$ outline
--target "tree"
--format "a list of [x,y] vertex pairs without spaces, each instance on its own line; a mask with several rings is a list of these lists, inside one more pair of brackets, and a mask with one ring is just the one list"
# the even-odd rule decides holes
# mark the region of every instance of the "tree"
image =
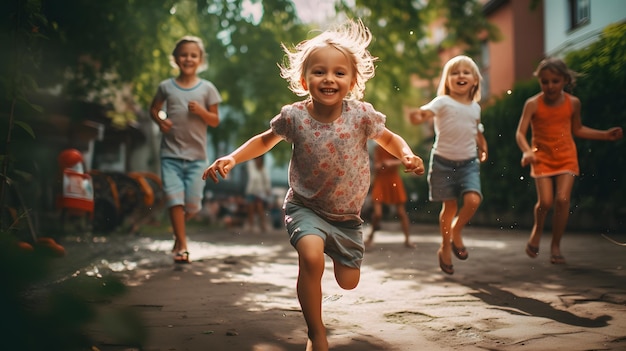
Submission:
[[[288,90],[286,82],[280,77],[277,63],[282,61],[281,43],[290,44],[300,41],[306,34],[308,28],[298,21],[293,3],[288,0],[262,0],[262,15],[257,21],[250,17],[243,17],[242,1],[231,1],[226,0],[219,2],[207,1],[199,8],[201,31],[207,37],[218,38],[213,44],[209,43],[208,48],[213,67],[209,72],[223,95],[228,109],[220,126],[210,131],[215,149],[222,153],[230,150],[223,149],[233,143],[238,144],[251,136],[268,128],[270,119],[279,112],[282,105],[293,101],[294,95]],[[285,145],[278,145],[278,152],[273,153],[284,161],[290,149]]]
[[[437,87],[432,86],[426,96],[422,96],[423,92],[413,86],[412,80],[419,78],[432,82],[439,76],[442,64],[439,57],[440,50],[455,47],[462,47],[469,56],[478,56],[482,39],[492,40],[497,38],[498,30],[488,23],[482,14],[482,3],[475,0],[436,0],[428,2],[396,0],[387,1],[369,0],[356,0],[353,6],[343,0],[338,2],[337,9],[350,17],[360,17],[371,30],[374,38],[370,51],[379,58],[375,79],[368,83],[366,98],[388,116],[388,125],[394,130],[406,130],[408,122],[404,118],[404,107],[417,105],[419,101],[429,100]],[[448,33],[438,42],[433,40],[432,35],[428,30],[428,25],[442,18],[446,18],[445,27]],[[407,135],[407,139],[414,144],[421,141],[419,137]]]

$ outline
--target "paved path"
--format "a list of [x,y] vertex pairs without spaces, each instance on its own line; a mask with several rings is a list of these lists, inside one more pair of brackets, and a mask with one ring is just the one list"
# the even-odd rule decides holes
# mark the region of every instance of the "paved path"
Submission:
[[[470,258],[466,261],[453,260],[456,273],[452,276],[445,275],[439,270],[436,253],[440,238],[437,227],[428,225],[413,225],[412,232],[417,249],[403,248],[403,238],[396,223],[385,223],[376,238],[375,247],[366,253],[360,285],[353,291],[342,291],[333,280],[330,260],[323,281],[324,300],[323,309],[331,347],[334,351],[491,350],[626,350],[626,247],[616,246],[595,233],[566,233],[562,247],[568,265],[551,265],[545,252],[549,245],[549,233],[542,239],[540,257],[530,260],[523,251],[528,232],[468,227],[464,235]],[[283,231],[260,234],[243,234],[224,231],[204,232],[196,228],[190,235],[192,265],[172,265],[168,253],[173,241],[145,237],[129,243],[134,246],[133,256],[123,263],[108,262],[109,267],[116,267],[131,287],[129,292],[104,308],[129,307],[141,313],[149,335],[143,351],[211,350],[218,351],[304,351],[305,326],[296,297],[297,258]],[[94,330],[102,343],[97,347],[103,351],[136,350],[126,345],[116,345]],[[626,241],[626,235],[614,235],[617,240]]]

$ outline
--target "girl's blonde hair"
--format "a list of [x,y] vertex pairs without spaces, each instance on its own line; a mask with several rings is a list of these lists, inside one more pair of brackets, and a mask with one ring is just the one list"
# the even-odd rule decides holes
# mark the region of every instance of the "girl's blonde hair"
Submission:
[[549,57],[542,60],[533,74],[536,78],[544,70],[548,70],[556,74],[563,76],[566,82],[566,90],[570,91],[575,87],[576,79],[580,74],[568,68],[568,67],[564,61],[558,58],[553,58]]
[[477,81],[476,86],[472,87],[470,91],[470,98],[474,101],[478,102],[481,98],[481,90],[480,88],[482,80],[482,76],[476,63],[470,57],[463,55],[459,55],[449,60],[444,66],[438,88],[437,93],[438,96],[446,95],[450,95],[450,88],[447,84],[449,73],[463,64],[471,68],[473,74]]
[[279,65],[281,77],[287,80],[289,84],[289,89],[299,96],[305,96],[310,93],[302,86],[301,80],[307,68],[309,58],[314,51],[324,47],[331,46],[344,53],[351,62],[356,79],[356,83],[346,98],[359,100],[363,97],[366,82],[374,76],[375,72],[374,62],[378,59],[371,55],[367,48],[372,39],[371,33],[361,20],[355,21],[349,20],[344,24],[325,31],[311,39],[303,41],[296,45],[293,51],[282,44],[285,55],[283,64]]
[[201,38],[194,36],[184,36],[176,42],[174,49],[171,54],[169,60],[171,66],[175,68],[179,68],[176,62],[176,57],[180,49],[181,45],[188,43],[195,43],[199,47],[202,61],[202,62],[195,73],[199,73],[208,69],[208,65],[207,56],[203,42]]

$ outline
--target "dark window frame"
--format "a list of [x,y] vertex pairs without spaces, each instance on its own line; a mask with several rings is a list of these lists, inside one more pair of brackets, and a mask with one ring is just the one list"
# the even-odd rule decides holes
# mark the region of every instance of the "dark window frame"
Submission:
[[572,30],[580,27],[590,22],[590,0],[569,0],[570,28]]

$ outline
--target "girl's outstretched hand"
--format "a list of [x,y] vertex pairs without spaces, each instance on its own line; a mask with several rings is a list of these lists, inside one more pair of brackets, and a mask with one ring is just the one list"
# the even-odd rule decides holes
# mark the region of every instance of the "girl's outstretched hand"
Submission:
[[205,180],[209,178],[218,184],[218,179],[217,174],[218,174],[225,179],[229,171],[233,169],[236,163],[233,157],[229,156],[225,156],[218,159],[203,172],[202,179]]
[[425,172],[423,161],[421,158],[415,155],[411,155],[407,156],[403,156],[402,162],[405,168],[404,172],[409,173],[414,173],[418,175],[423,175]]
[[621,139],[623,136],[623,131],[621,127],[614,127],[607,130],[608,138],[611,141],[613,141]]
[[420,109],[417,109],[410,112],[409,113],[409,119],[412,124],[419,124],[425,121],[424,111]]

